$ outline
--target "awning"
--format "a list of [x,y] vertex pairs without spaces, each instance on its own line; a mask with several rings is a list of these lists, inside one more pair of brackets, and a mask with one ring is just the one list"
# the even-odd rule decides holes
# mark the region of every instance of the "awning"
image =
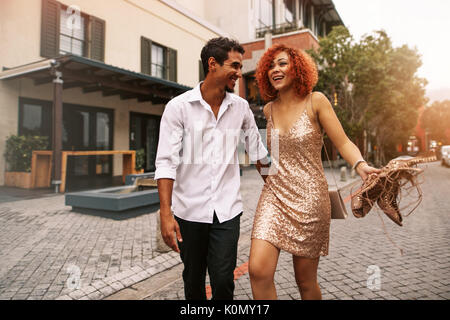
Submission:
[[7,68],[3,67],[3,72],[0,73],[0,80],[6,80],[20,78],[29,78],[33,80],[35,85],[38,86],[52,82],[55,78],[56,72],[61,72],[61,78],[64,82],[63,89],[67,89],[79,87],[85,93],[100,91],[104,97],[118,95],[122,100],[127,99],[136,99],[140,102],[150,101],[155,104],[167,103],[172,98],[191,89],[191,88],[177,83],[143,74],[106,64],[102,62],[74,55],[65,55],[60,57],[38,61],[37,62],[12,68]]

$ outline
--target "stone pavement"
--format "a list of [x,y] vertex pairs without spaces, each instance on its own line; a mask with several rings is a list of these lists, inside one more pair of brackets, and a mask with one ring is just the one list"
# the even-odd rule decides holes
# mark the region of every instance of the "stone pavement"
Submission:
[[[161,254],[156,251],[156,206],[154,211],[139,215],[100,214],[94,215],[76,213],[64,204],[64,196],[58,195],[52,197],[0,203],[0,299],[184,299],[181,275],[182,265],[178,254],[173,252]],[[406,250],[403,257],[384,235],[377,213],[371,212],[367,217],[358,220],[351,216],[345,221],[332,221],[331,232],[330,255],[322,258],[319,267],[319,281],[324,299],[449,299],[450,260],[449,243],[449,224],[450,198],[444,195],[450,188],[450,170],[431,163],[426,173],[423,188],[425,197],[421,206],[406,220],[403,228],[398,227],[389,220],[384,219],[389,234],[399,246]],[[242,266],[236,282],[235,299],[251,299],[251,292],[249,278],[245,268],[248,257],[253,216],[262,186],[262,180],[254,169],[246,169],[243,174],[241,191],[244,201],[244,214],[241,220],[241,237],[239,243],[238,266]],[[281,253],[275,279],[280,299],[299,299],[293,275],[291,256],[285,253]],[[381,277],[381,290],[371,290],[366,287],[372,265],[378,266]],[[339,171],[335,176],[339,181]]]
[[0,203],[0,299],[100,299],[180,263],[177,253],[158,254],[154,249],[156,245],[155,232],[156,224],[155,213],[158,207],[146,214],[138,215],[120,215],[112,213],[93,215],[72,212],[70,207],[64,205],[64,195],[58,195],[37,199]]
[[[405,218],[403,227],[399,227],[382,216],[388,236],[392,238],[395,244],[391,243],[384,232],[378,213],[373,210],[365,218],[357,219],[350,215],[347,220],[333,220],[331,226],[329,256],[321,258],[318,273],[318,279],[322,292],[323,299],[336,300],[404,300],[408,299],[439,300],[450,300],[450,226],[449,222],[450,202],[448,191],[450,187],[450,170],[434,163],[427,166],[422,187],[424,199],[419,208],[410,216]],[[291,255],[285,252],[281,252],[275,277],[278,298],[283,300],[300,299],[294,276]],[[248,262],[251,228],[244,226],[241,230],[241,234],[237,265],[242,267],[239,274],[235,275],[235,300],[252,299],[250,283],[248,272],[242,272]],[[145,288],[152,293],[140,298],[148,300],[184,300],[183,282],[181,278],[174,279],[173,274],[171,281],[159,289],[153,288]],[[119,299],[127,297],[118,294],[109,297]],[[255,203],[250,201],[248,210],[254,209]],[[404,256],[396,247],[404,249]],[[243,198],[247,199],[243,190]],[[348,202],[347,209],[351,213]],[[181,273],[181,267],[176,271]],[[164,277],[163,273],[158,277]]]

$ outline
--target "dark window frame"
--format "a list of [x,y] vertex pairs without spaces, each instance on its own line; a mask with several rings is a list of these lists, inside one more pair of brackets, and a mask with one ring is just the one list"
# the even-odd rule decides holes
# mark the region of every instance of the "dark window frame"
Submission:
[[[53,146],[52,145],[52,140],[53,136],[52,127],[53,112],[52,102],[50,101],[24,97],[19,97],[18,106],[18,121],[19,121],[18,125],[17,134],[20,135],[27,135],[26,130],[23,126],[24,115],[25,111],[24,108],[25,104],[39,105],[42,107],[41,122],[41,126],[39,136],[48,136],[49,147]],[[48,134],[45,133],[46,130]]]
[[106,22],[98,17],[80,11],[80,15],[84,20],[84,40],[69,35],[61,31],[61,20],[62,12],[69,7],[55,0],[42,0],[41,22],[40,55],[46,58],[54,58],[66,54],[80,55],[77,53],[71,52],[61,49],[61,37],[67,37],[74,41],[82,41],[83,51],[81,56],[91,59],[104,62],[105,58],[106,28]]
[[[130,110],[129,117],[129,146],[130,150],[138,150],[138,146],[136,144],[136,137],[132,137],[134,138],[133,140],[131,136],[133,129],[133,119],[139,118],[142,120],[146,120],[150,119],[154,120],[159,121],[158,130],[156,130],[156,139],[157,143],[154,147],[155,155],[157,150],[159,139],[159,135],[160,123],[162,116],[160,115],[149,114],[131,111]],[[145,157],[144,169],[148,171],[152,171],[152,169],[156,169],[155,167],[155,163],[148,163],[149,159],[146,158],[150,150],[146,150]],[[141,128],[141,134],[143,129]]]
[[[177,82],[177,68],[178,64],[177,57],[177,50],[171,48],[157,42],[155,42],[148,38],[141,36],[140,44],[141,58],[141,72],[148,75],[162,79]],[[152,46],[160,47],[163,51],[163,65],[157,64],[153,62],[152,55]],[[152,73],[152,66],[156,66],[163,69],[163,77],[160,77]]]
[[[69,109],[76,110],[83,112],[88,112],[89,114],[106,113],[110,115],[111,119],[111,125],[109,134],[110,146],[110,150],[114,150],[114,132],[115,110],[110,108],[97,107],[93,106],[89,106],[77,104],[67,103],[63,103],[63,116]],[[89,141],[89,147],[85,150],[101,150],[94,146],[93,140],[93,136],[96,136],[96,116],[94,120],[90,118],[90,135],[91,137]]]
[[[292,16],[292,21],[288,21],[286,18],[286,12],[285,15],[285,22],[290,23],[295,23],[297,17],[296,16],[296,11],[295,0],[284,0],[285,11],[288,11]],[[288,9],[288,7],[287,2],[291,2],[291,8]]]
[[152,42],[151,45],[150,49],[152,52],[153,48],[154,47],[158,47],[156,48],[162,49],[163,59],[163,65],[160,65],[153,61],[156,61],[154,60],[153,59],[153,55],[150,56],[150,68],[151,76],[157,77],[160,78],[157,75],[152,73],[152,66],[154,66],[157,68],[161,68],[163,73],[163,79],[167,79],[168,77],[168,72],[169,68],[167,58],[167,47],[166,47],[155,42]]
[[[90,49],[92,39],[90,39],[89,33],[90,15],[87,14],[83,12],[80,12],[81,17],[85,18],[84,19],[84,39],[85,40],[76,38],[70,35],[64,34],[61,30],[59,24],[59,30],[58,35],[59,33],[59,38],[60,40],[62,35],[63,36],[71,39],[71,46],[72,44],[72,40],[76,40],[82,42],[83,44],[83,52],[82,57],[86,57],[89,58],[89,47]],[[61,49],[61,41],[59,41],[59,46],[58,50],[60,54],[72,54],[77,55],[77,54],[70,51],[65,51]],[[60,16],[62,13],[62,11],[66,11],[70,7],[63,4],[61,4],[60,11]],[[59,19],[61,20],[61,16]]]

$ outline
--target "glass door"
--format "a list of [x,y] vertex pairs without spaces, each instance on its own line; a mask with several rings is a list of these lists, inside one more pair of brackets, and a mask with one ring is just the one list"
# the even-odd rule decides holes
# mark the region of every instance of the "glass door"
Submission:
[[159,137],[159,133],[161,117],[159,116],[136,113],[130,113],[130,149],[135,150],[144,149],[145,155],[144,172],[151,172],[156,170],[155,165],[156,155]]
[[[112,139],[113,135],[113,111],[90,107],[66,104],[63,107],[63,150],[82,151],[112,150],[113,146]],[[68,157],[67,170],[67,181],[74,183],[77,187],[84,183],[87,186],[92,185],[96,185],[99,177],[112,177],[112,156],[74,156]]]

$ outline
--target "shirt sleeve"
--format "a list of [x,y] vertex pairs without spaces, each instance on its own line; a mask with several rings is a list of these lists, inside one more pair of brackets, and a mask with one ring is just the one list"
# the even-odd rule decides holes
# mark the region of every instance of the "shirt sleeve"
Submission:
[[156,170],[155,173],[155,180],[166,178],[176,180],[176,170],[181,161],[180,152],[182,146],[183,130],[183,124],[181,115],[176,104],[169,102],[166,106],[161,119],[160,128],[158,147],[155,163]]
[[247,102],[244,120],[242,129],[244,133],[244,142],[245,148],[248,154],[251,161],[255,162],[262,159],[267,157],[268,152],[263,143],[262,139],[255,121],[253,113]]

